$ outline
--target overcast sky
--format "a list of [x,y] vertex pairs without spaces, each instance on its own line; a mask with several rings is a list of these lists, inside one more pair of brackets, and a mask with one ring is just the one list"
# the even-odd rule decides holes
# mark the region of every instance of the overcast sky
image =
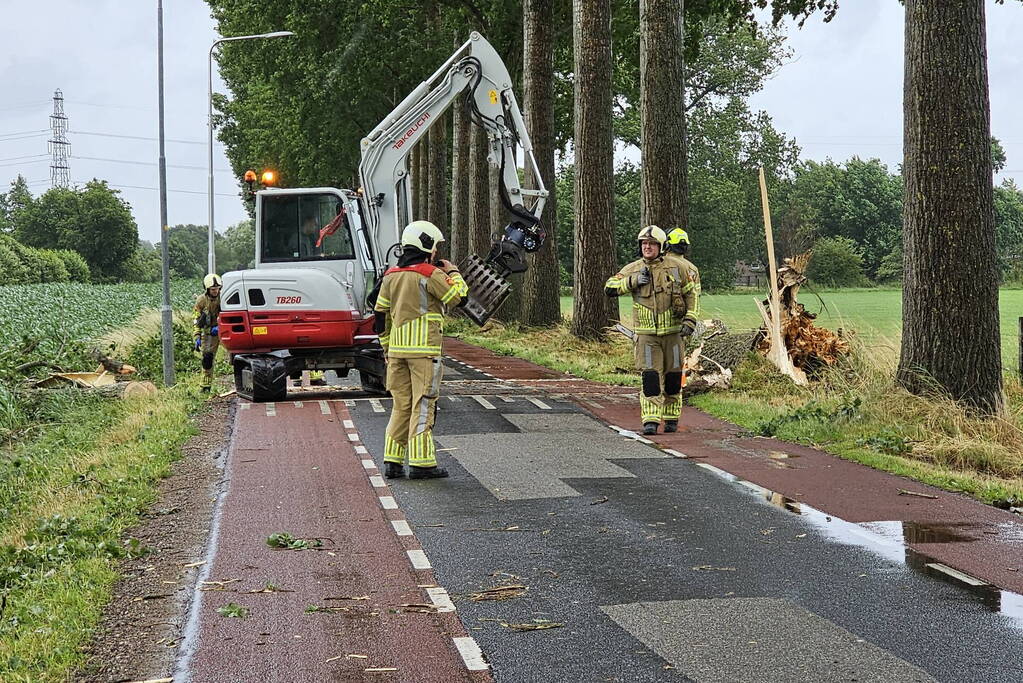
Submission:
[[[156,240],[159,233],[155,0],[39,0],[31,3],[7,1],[0,36],[0,187],[20,173],[30,181],[33,195],[49,188],[48,129],[54,89],[62,89],[70,125],[72,180],[81,183],[95,177],[108,180],[133,207],[142,239]],[[846,0],[830,25],[813,18],[802,30],[788,30],[794,57],[751,103],[773,115],[776,127],[797,139],[805,158],[844,160],[852,155],[880,158],[894,170],[901,161],[903,8],[896,0]],[[206,68],[208,47],[217,36],[203,0],[165,0],[166,126],[169,199],[169,223],[206,223]],[[993,133],[1002,140],[1008,154],[1007,176],[1023,177],[1023,133],[1016,129],[1023,100],[1019,81],[1023,59],[1018,44],[1023,31],[1023,5],[1012,1],[1000,6],[988,0],[989,56]],[[226,158],[218,144],[215,157],[217,193],[215,222],[220,231],[245,217]],[[257,41],[234,49],[258,49]]]

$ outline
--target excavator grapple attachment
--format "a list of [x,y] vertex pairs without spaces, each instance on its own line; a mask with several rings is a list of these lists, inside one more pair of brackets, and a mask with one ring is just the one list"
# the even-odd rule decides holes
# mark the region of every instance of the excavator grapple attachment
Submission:
[[468,258],[461,270],[462,275],[468,287],[468,300],[462,309],[465,315],[478,325],[482,326],[498,310],[510,293],[510,283],[491,265],[473,253]]

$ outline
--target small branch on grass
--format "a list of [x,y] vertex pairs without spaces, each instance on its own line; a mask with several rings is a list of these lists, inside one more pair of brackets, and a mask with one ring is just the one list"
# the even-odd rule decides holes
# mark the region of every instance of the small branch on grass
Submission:
[[47,361],[38,360],[36,361],[32,361],[15,367],[15,371],[23,373],[38,367],[46,367],[60,373],[64,372],[63,368]]

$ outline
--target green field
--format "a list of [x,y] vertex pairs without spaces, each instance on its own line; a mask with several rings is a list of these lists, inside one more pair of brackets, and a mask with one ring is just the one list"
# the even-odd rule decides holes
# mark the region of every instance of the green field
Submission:
[[[26,337],[40,339],[40,350],[56,351],[69,341],[93,339],[110,330],[132,322],[145,309],[159,309],[163,297],[160,283],[97,285],[74,283],[45,284],[0,286],[0,348]],[[171,303],[174,310],[191,309],[200,288],[200,284],[187,281],[172,282]]]
[[[830,290],[815,294],[805,289],[800,292],[800,299],[808,310],[819,315],[818,321],[821,326],[833,329],[852,330],[868,346],[897,355],[901,329],[901,290],[886,289]],[[760,325],[760,318],[755,305],[753,293],[730,294],[706,294],[701,298],[702,318],[721,318],[732,330],[749,329]],[[1003,364],[1007,371],[1018,371],[1019,326],[1018,320],[1023,314],[1023,289],[1003,289],[1000,293],[1000,310]],[[571,297],[561,297],[562,312],[571,313]],[[621,302],[627,321],[629,300],[626,296]]]

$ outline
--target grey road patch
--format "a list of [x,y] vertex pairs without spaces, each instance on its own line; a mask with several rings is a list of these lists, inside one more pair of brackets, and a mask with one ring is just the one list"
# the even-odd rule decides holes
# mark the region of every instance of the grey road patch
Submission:
[[782,682],[795,681],[808,682],[909,683],[934,681],[928,674],[883,649],[865,641],[830,621],[786,600],[771,598],[714,598],[625,604],[600,607],[604,613],[674,666],[686,677],[698,683]]
[[444,447],[452,448],[452,456],[499,500],[515,500],[577,496],[581,494],[561,480],[581,478],[630,478],[633,474],[608,460],[666,457],[657,450],[620,437],[589,416],[574,414],[507,414],[503,417],[519,429],[520,433],[487,433],[464,436],[451,435],[440,438]]

